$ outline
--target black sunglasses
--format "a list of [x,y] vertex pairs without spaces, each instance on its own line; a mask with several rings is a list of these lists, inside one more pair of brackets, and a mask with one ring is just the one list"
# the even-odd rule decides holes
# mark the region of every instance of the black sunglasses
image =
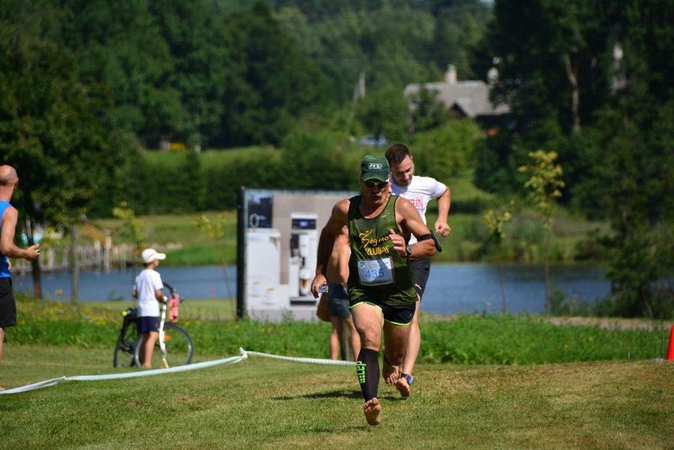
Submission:
[[384,187],[388,184],[388,180],[386,181],[382,181],[362,180],[362,177],[361,179],[365,185],[369,188],[373,188]]

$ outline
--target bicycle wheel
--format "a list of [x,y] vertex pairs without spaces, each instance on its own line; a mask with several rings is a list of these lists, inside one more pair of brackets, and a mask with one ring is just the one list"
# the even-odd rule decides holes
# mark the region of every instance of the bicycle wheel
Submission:
[[[193,355],[193,343],[191,338],[186,331],[176,324],[172,323],[165,323],[165,330],[164,339],[166,351],[166,356],[162,354],[159,343],[155,343],[151,364],[153,368],[164,368],[185,365],[190,363]],[[141,365],[139,356],[140,346],[140,338],[134,354],[136,364]]]
[[114,354],[113,367],[129,367],[135,365],[135,353],[136,343],[138,339],[138,334],[136,324],[135,322],[126,322],[123,326],[118,339]]

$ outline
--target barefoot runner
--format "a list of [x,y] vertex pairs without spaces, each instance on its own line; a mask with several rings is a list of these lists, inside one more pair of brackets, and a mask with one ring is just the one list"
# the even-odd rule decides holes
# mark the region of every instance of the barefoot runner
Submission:
[[[364,413],[368,424],[377,426],[380,422],[381,405],[378,398],[379,377],[389,378],[399,373],[405,354],[409,332],[409,325],[414,317],[417,297],[409,264],[409,257],[431,257],[436,250],[431,234],[414,207],[409,201],[391,194],[389,188],[389,164],[384,157],[365,156],[361,164],[360,195],[339,201],[335,204],[330,218],[321,233],[318,248],[316,274],[312,284],[312,293],[318,299],[320,287],[327,282],[326,273],[334,241],[344,226],[348,226],[351,251],[349,266],[348,293],[354,322],[361,339],[361,349],[357,358],[356,371],[365,402]],[[378,357],[383,330],[384,339],[383,370],[380,371]],[[417,238],[417,244],[407,245],[411,234]]]

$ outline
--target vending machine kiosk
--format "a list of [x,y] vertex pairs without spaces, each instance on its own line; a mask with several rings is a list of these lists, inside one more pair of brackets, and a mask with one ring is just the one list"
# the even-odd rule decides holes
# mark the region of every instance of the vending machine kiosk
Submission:
[[311,283],[313,279],[316,265],[318,238],[317,224],[318,216],[314,213],[308,213],[292,212],[290,219],[291,223],[289,269],[290,305],[315,305],[316,301],[311,292]]
[[248,317],[255,320],[279,321],[291,318],[295,320],[316,320],[316,307],[318,300],[312,295],[311,284],[315,274],[320,231],[331,215],[333,205],[340,200],[356,194],[352,192],[322,191],[296,191],[248,189],[241,187],[239,191],[237,231],[237,316],[241,318]]

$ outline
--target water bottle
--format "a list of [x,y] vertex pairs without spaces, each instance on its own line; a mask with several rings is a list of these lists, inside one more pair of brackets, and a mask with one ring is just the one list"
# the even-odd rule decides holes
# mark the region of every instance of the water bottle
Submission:
[[329,289],[329,288],[328,284],[324,284],[319,287],[319,293],[327,293]]

